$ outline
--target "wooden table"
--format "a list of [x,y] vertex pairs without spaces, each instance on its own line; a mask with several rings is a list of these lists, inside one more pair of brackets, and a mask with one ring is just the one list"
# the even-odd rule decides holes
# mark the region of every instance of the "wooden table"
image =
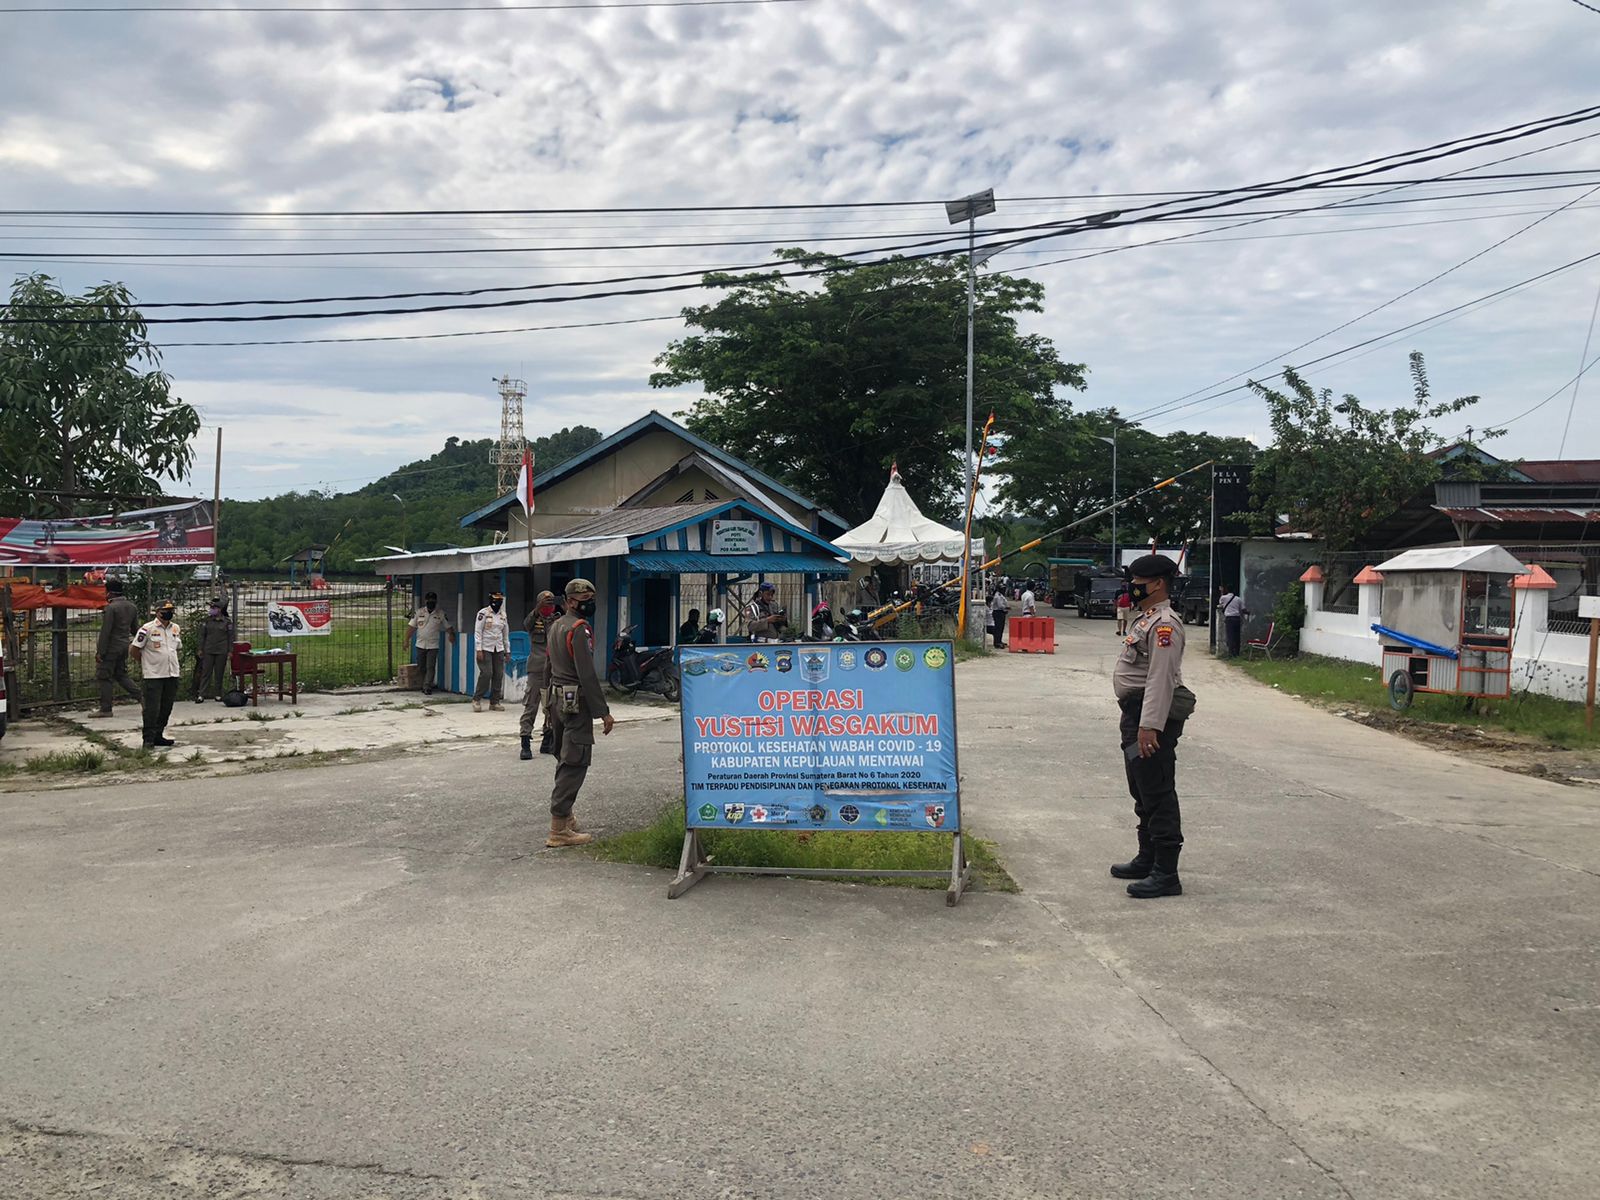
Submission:
[[296,703],[298,694],[297,654],[293,652],[283,653],[251,653],[240,656],[242,663],[252,668],[247,672],[235,673],[235,684],[242,690],[242,679],[244,674],[248,673],[251,682],[250,701],[253,707],[258,707],[261,674],[276,663],[278,673],[276,694],[280,701],[284,699],[284,667],[288,666],[290,673],[289,703]]

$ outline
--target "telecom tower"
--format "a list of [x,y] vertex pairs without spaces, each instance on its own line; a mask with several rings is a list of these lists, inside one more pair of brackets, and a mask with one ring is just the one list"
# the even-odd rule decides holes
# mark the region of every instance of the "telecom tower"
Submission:
[[497,467],[497,495],[502,496],[514,489],[521,465],[525,446],[523,418],[523,406],[526,394],[526,382],[506,375],[496,380],[502,401],[502,416],[500,437],[490,454],[490,462]]

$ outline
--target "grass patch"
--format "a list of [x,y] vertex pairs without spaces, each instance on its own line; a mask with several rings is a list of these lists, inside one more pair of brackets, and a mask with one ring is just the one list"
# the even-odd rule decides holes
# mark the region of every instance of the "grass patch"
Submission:
[[[838,868],[868,870],[949,870],[952,844],[948,834],[901,831],[884,832],[715,830],[701,832],[703,850],[722,864],[776,868]],[[675,870],[679,862],[685,830],[682,800],[668,804],[649,827],[600,840],[590,850],[599,859]],[[987,891],[1016,892],[1021,890],[1002,865],[993,843],[967,835],[967,854],[973,865],[976,885]],[[884,879],[864,881],[942,890],[947,885],[938,879]]]
[[[1501,730],[1541,739],[1553,745],[1571,749],[1600,747],[1600,735],[1586,731],[1583,705],[1529,693],[1517,694],[1514,684],[1513,695],[1507,700],[1478,700],[1434,694],[1417,694],[1411,708],[1396,716],[1420,721]],[[1379,667],[1306,655],[1280,660],[1229,660],[1241,670],[1264,683],[1296,695],[1327,702],[1345,703],[1391,713]]]
[[23,765],[23,769],[30,774],[85,774],[98,773],[105,767],[107,759],[103,752],[93,749],[54,752],[30,758]]
[[987,657],[991,651],[987,644],[982,639],[976,640],[962,638],[954,641],[954,660],[958,663]]
[[268,722],[278,719],[270,714],[263,712],[258,709],[252,709],[246,715],[248,720],[259,722]]

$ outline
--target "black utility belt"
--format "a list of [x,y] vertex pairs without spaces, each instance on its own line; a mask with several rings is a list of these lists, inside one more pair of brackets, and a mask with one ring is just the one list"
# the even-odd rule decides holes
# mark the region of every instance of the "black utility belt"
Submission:
[[[1168,721],[1186,721],[1195,711],[1197,704],[1197,696],[1184,685],[1177,685],[1173,691],[1171,704],[1169,708]],[[1131,693],[1119,700],[1119,707],[1126,709],[1132,706],[1142,707],[1145,695],[1145,689],[1140,689]]]

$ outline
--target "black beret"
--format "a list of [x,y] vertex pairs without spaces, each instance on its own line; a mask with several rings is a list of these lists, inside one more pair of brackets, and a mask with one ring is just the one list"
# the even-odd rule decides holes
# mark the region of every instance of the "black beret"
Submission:
[[1149,554],[1136,559],[1128,567],[1129,576],[1141,578],[1158,578],[1178,574],[1178,566],[1173,560],[1163,555]]

